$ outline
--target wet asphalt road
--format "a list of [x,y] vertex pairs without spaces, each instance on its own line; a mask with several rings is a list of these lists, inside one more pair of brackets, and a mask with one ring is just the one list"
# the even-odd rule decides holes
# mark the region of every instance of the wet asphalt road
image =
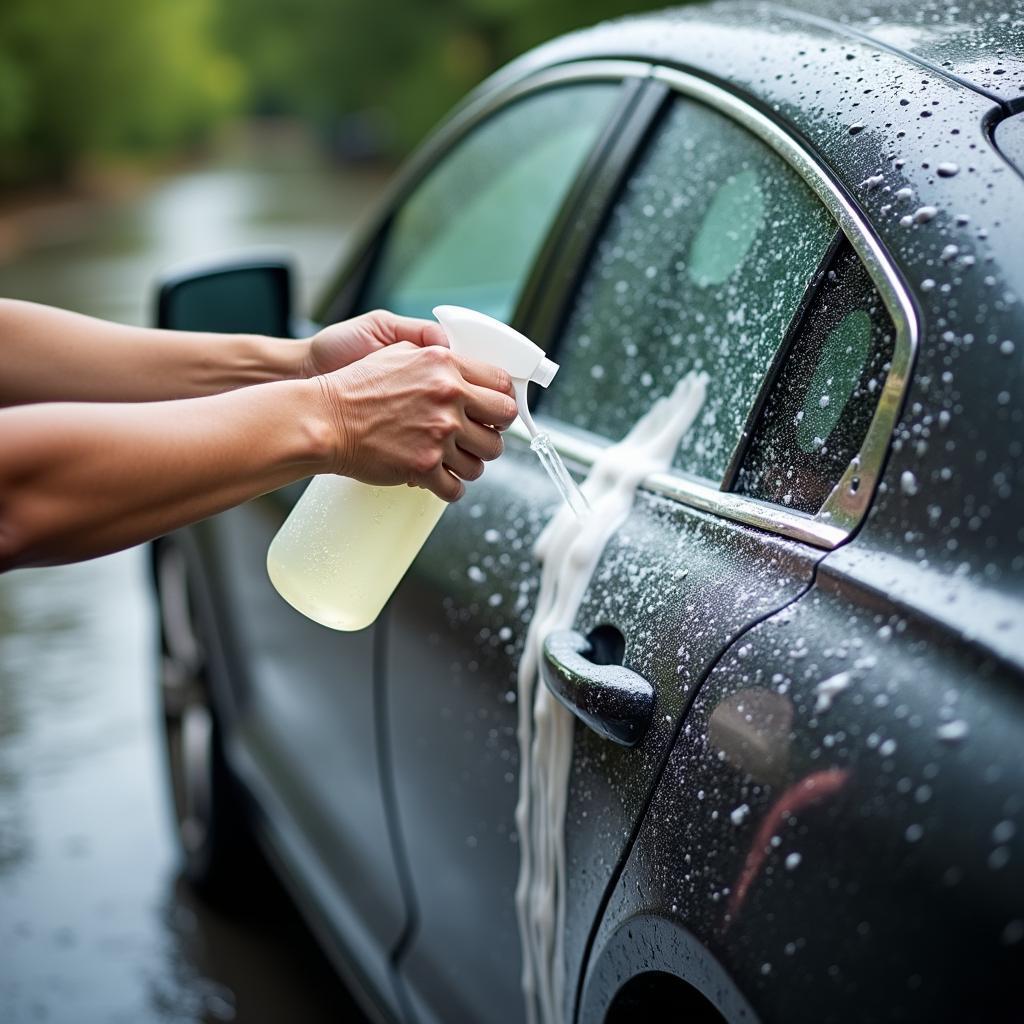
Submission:
[[[0,575],[0,1021],[105,1022],[317,1022],[362,1020],[278,884],[268,876],[243,914],[228,917],[202,905],[179,877],[163,768],[156,699],[154,612],[141,549],[78,565]],[[241,143],[218,164],[166,179],[128,201],[96,207],[60,206],[6,224],[7,252],[0,257],[0,293],[136,323],[147,323],[153,278],[161,269],[179,261],[259,246],[291,249],[299,259],[305,297],[314,292],[337,263],[347,229],[380,187],[380,176],[331,174],[318,167],[299,140],[287,132],[257,145]]]

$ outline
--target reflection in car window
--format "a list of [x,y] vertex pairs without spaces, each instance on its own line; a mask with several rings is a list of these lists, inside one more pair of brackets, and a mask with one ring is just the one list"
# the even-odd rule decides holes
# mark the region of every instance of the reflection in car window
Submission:
[[611,83],[589,83],[565,86],[530,95],[501,110],[470,133],[427,176],[397,214],[364,297],[363,308],[382,306],[403,314],[429,317],[432,307],[442,302],[468,306],[504,320],[510,318],[530,265],[564,197],[608,115],[619,85]]
[[849,243],[844,241],[834,264],[810,306],[755,429],[736,481],[736,491],[816,514],[861,447],[891,362],[895,337],[895,328],[874,285]]
[[673,465],[716,482],[721,482],[759,389],[803,295],[837,231],[834,221],[792,169],[761,141],[716,111],[681,98],[675,102],[619,197],[584,279],[555,357],[563,367],[539,406],[546,415],[612,440],[619,440],[638,416],[690,369],[707,371],[711,379],[702,415],[681,442]]

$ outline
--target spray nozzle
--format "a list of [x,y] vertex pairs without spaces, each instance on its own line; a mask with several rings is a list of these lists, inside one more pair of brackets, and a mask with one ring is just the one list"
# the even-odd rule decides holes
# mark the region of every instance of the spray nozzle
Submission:
[[434,308],[433,312],[445,331],[452,351],[459,355],[502,367],[512,378],[519,415],[533,438],[538,432],[527,406],[527,384],[532,381],[545,388],[550,384],[558,369],[558,364],[547,358],[542,349],[512,327],[483,313],[455,305],[442,305]]

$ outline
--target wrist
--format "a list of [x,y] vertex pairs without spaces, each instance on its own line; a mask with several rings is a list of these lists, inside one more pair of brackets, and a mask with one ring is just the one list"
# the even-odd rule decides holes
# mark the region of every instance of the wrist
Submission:
[[335,473],[340,460],[338,426],[330,405],[324,399],[323,388],[318,378],[283,381],[276,385],[280,395],[288,395],[285,402],[275,401],[278,411],[283,411],[287,422],[294,430],[294,461],[301,463],[314,474]]
[[344,475],[348,475],[352,467],[355,444],[353,427],[346,397],[339,384],[338,373],[330,374],[315,374],[302,382],[308,389],[308,399],[316,424],[316,432],[322,446],[321,451],[327,467],[321,471]]

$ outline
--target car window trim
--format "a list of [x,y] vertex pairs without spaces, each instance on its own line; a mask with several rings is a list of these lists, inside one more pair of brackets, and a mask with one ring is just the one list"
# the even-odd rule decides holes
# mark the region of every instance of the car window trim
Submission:
[[[320,322],[349,315],[395,210],[433,167],[476,124],[522,96],[566,82],[639,79],[666,83],[673,92],[707,104],[747,128],[785,159],[828,209],[853,247],[877,289],[896,329],[893,359],[862,447],[818,513],[813,515],[733,493],[679,471],[655,474],[642,483],[643,488],[694,508],[786,536],[828,550],[845,542],[863,521],[875,493],[888,452],[890,440],[904,401],[919,337],[919,315],[905,283],[847,190],[808,147],[765,111],[721,85],[687,71],[642,60],[597,59],[553,65],[525,75],[494,91],[474,93],[413,158],[357,235],[358,239],[321,308]],[[553,444],[567,459],[590,466],[606,443],[591,442],[564,430],[554,421],[546,420]],[[600,145],[615,117],[630,117],[616,105],[596,145]],[[518,420],[509,433],[526,438]],[[345,284],[359,278],[358,293]],[[860,479],[855,491],[850,490],[854,476]],[[615,199],[608,195],[606,216]],[[580,173],[590,165],[589,156]]]
[[[637,64],[637,69],[649,69],[650,79],[668,84],[674,93],[705,103],[745,127],[781,156],[813,191],[837,223],[865,267],[894,324],[896,334],[891,365],[861,447],[817,514],[813,515],[729,491],[679,470],[651,475],[641,487],[694,508],[830,550],[845,542],[863,521],[875,493],[888,453],[889,443],[904,402],[919,338],[919,316],[910,291],[868,222],[846,190],[811,149],[765,111],[726,88],[698,75],[661,64]],[[590,441],[579,433],[569,433],[554,420],[544,419],[554,447],[566,458],[588,467],[610,442]],[[517,420],[510,432],[525,439],[526,434]]]

